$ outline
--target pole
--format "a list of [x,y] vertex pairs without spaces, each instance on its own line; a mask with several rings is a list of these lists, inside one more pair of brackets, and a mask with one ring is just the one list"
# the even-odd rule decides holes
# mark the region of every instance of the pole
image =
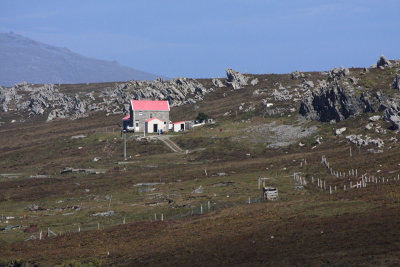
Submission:
[[124,133],[124,160],[126,160],[126,133]]

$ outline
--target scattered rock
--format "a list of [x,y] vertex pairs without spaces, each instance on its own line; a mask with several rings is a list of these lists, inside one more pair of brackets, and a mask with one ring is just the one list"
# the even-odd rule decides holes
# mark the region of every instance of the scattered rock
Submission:
[[375,122],[381,119],[381,116],[377,115],[376,115],[369,117],[369,119],[370,122]]
[[362,137],[362,135],[348,135],[350,136],[346,136],[346,139],[355,144],[358,146],[366,146],[371,145],[369,144],[375,145],[379,148],[381,148],[384,146],[384,142],[381,138],[373,139],[367,136],[366,135],[364,140]]
[[335,134],[338,135],[339,135],[346,131],[346,127],[341,127],[343,128],[336,129]]
[[87,136],[82,134],[80,135],[72,136],[71,139],[77,139],[86,138]]
[[202,186],[200,185],[198,188],[192,191],[192,194],[200,194],[204,192],[204,190]]
[[273,91],[272,95],[276,101],[287,101],[292,99],[292,96],[288,90],[279,91],[275,89],[274,88],[274,93]]
[[218,79],[212,79],[212,82],[214,86],[219,88],[224,87],[226,86],[222,83],[222,81]]
[[265,94],[269,91],[266,89],[257,89],[253,91],[253,95],[256,95]]
[[91,216],[96,217],[101,217],[112,216],[116,213],[115,212],[111,210],[109,211],[96,213],[91,215]]
[[259,82],[258,78],[253,79],[251,82],[250,82],[252,86],[254,86],[258,84]]
[[373,128],[373,124],[372,123],[368,123],[365,127],[366,130],[371,130]]
[[301,71],[296,70],[296,71],[291,73],[291,78],[294,79],[298,79],[303,78],[305,77],[304,73],[299,72]]
[[45,210],[45,209],[36,204],[32,204],[28,205],[25,209],[30,211],[34,211]]

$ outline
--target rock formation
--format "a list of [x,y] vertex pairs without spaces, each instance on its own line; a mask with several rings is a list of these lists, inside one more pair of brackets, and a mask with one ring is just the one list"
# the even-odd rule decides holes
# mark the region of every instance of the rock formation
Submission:
[[400,75],[398,74],[396,74],[396,76],[393,82],[393,87],[398,90],[400,90]]
[[380,67],[391,67],[392,65],[392,63],[383,55],[381,55],[381,56],[376,65],[377,65],[378,69]]
[[350,73],[348,69],[341,67],[340,69],[336,68],[328,72],[328,77],[326,81],[318,81],[318,86],[315,90],[306,92],[300,106],[300,114],[310,119],[327,122],[333,121],[337,122],[358,114],[365,112],[375,112],[382,108],[386,100],[381,93],[369,93],[366,91],[359,91],[354,87],[356,84],[353,77],[349,77]]
[[212,82],[214,86],[218,88],[225,87],[225,86],[222,82],[221,80],[214,78],[216,79],[212,79]]
[[[129,108],[129,101],[132,99],[141,99],[168,100],[171,106],[176,106],[195,103],[202,100],[205,95],[214,90],[205,88],[201,83],[194,79],[178,78],[164,81],[161,78],[153,81],[132,81],[115,85],[114,87],[103,90],[96,98],[93,92],[89,93],[81,93],[72,95],[67,92],[60,92],[59,86],[52,84],[46,84],[42,86],[34,85],[29,85],[26,83],[18,84],[10,88],[0,87],[0,108],[1,112],[7,112],[13,109],[24,112],[28,112],[29,116],[43,115],[47,115],[47,122],[59,118],[64,118],[75,119],[88,116],[90,112],[103,111],[109,114],[116,114],[126,112]],[[220,80],[219,85],[224,86]]]
[[391,122],[394,129],[400,129],[400,108],[395,102],[391,102],[389,107],[385,110],[384,115],[384,119]]
[[242,87],[247,85],[248,83],[249,78],[245,76],[239,72],[231,69],[227,69],[226,71],[227,79],[227,83],[231,85],[235,90],[237,89],[241,89]]

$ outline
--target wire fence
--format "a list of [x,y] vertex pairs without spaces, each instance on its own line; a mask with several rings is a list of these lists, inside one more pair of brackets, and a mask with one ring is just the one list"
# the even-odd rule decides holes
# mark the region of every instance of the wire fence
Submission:
[[159,211],[150,216],[147,215],[133,220],[127,220],[124,216],[120,222],[116,222],[115,219],[111,220],[102,220],[106,218],[99,218],[99,222],[83,223],[69,226],[56,227],[48,227],[47,229],[43,229],[36,233],[25,239],[25,241],[49,238],[61,235],[68,234],[92,231],[103,230],[115,226],[138,222],[149,221],[149,222],[178,220],[192,216],[197,216],[205,214],[209,212],[225,209],[240,205],[260,203],[265,201],[263,197],[250,197],[246,200],[230,201],[217,202],[213,201],[207,201],[198,203],[194,206],[183,209],[176,210],[171,208],[166,209],[163,211]]

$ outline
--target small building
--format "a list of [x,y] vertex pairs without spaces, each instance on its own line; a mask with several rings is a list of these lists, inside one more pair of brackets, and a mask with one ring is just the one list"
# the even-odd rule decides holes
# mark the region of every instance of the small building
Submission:
[[264,200],[277,200],[278,198],[278,189],[274,187],[263,187]]
[[166,131],[165,125],[163,121],[157,118],[152,118],[145,121],[145,127],[146,133],[160,133]]
[[185,121],[179,121],[181,122],[177,122],[173,123],[173,129],[171,129],[175,132],[185,131]]
[[[146,100],[131,100],[130,107],[130,114],[122,119],[123,123],[123,131],[126,132],[150,132],[148,133],[157,132],[160,130],[164,131],[168,131],[169,127],[169,115],[170,107],[168,101],[164,100],[160,101]],[[158,119],[153,121],[152,119]]]

